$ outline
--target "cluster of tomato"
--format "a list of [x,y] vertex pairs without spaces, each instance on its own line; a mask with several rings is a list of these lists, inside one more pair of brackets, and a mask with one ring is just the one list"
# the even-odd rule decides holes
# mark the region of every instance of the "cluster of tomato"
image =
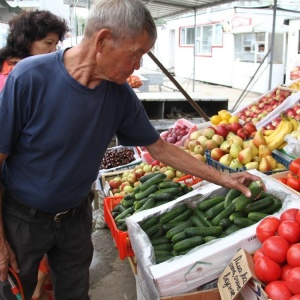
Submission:
[[256,229],[256,235],[262,246],[253,255],[255,273],[258,279],[265,284],[265,291],[270,299],[275,300],[300,300],[300,210],[296,208],[291,208],[284,211],[279,218],[274,216],[270,216],[262,220],[258,225]]
[[299,192],[300,192],[300,157],[295,159],[290,163],[289,167],[289,171],[286,177],[278,178],[278,180],[295,190]]

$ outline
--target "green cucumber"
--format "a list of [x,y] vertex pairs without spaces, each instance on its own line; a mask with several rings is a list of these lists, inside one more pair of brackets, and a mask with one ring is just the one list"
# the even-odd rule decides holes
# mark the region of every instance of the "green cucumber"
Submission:
[[264,211],[262,210],[266,209],[271,206],[274,202],[273,197],[267,197],[259,200],[256,200],[248,204],[244,209],[244,210],[246,213],[255,212]]
[[194,226],[199,227],[208,227],[202,222],[202,218],[201,220],[196,214],[194,214],[190,216],[189,220]]
[[181,193],[181,189],[177,187],[173,187],[169,188],[162,188],[158,190],[153,194],[156,195],[163,193],[170,193],[174,195],[175,196],[179,196]]
[[184,194],[186,194],[194,190],[193,189],[192,187],[185,184],[181,184],[180,186],[183,193]]
[[187,221],[185,222],[184,222],[176,226],[168,231],[165,236],[170,239],[172,239],[173,236],[178,233],[183,231],[187,228],[192,226],[191,222]]
[[132,214],[134,212],[134,208],[133,206],[128,208],[127,209],[118,215],[115,219],[116,222],[118,219],[124,219],[124,218],[128,216],[126,215]]
[[157,223],[148,228],[144,230],[146,234],[147,234],[150,239],[158,232],[160,231],[159,227],[159,223]]
[[227,207],[232,203],[235,198],[241,195],[241,191],[234,189],[230,189],[228,193],[226,194],[225,199],[224,206]]
[[207,243],[218,238],[219,237],[213,236],[205,236],[204,238],[204,242]]
[[136,200],[140,200],[147,197],[151,194],[158,190],[159,189],[157,185],[154,184],[154,185],[149,186],[148,188],[136,194],[135,193],[135,198]]
[[184,231],[179,233],[178,233],[173,236],[171,240],[173,244],[174,244],[187,238],[187,236],[185,232]]
[[223,200],[223,201],[217,204],[209,209],[205,211],[205,214],[208,220],[211,220],[222,211],[224,210],[224,201],[226,200]]
[[161,172],[153,172],[155,173],[150,173],[141,177],[140,177],[139,181],[142,183],[146,182],[147,180],[155,176]]
[[225,197],[223,196],[216,196],[218,197],[208,198],[207,198],[197,204],[197,208],[201,211],[205,211],[216,205],[221,202],[225,200]]
[[282,203],[281,200],[275,197],[273,197],[273,203],[270,207],[265,209],[261,211],[262,213],[271,214],[272,214],[279,211],[282,207]]
[[135,213],[145,210],[149,209],[153,207],[154,207],[155,203],[156,200],[152,198],[148,198],[148,199],[139,209],[135,210]]
[[221,225],[222,230],[224,230],[231,226],[233,224],[233,220],[232,222],[229,218],[224,218],[220,220],[219,225],[220,227]]
[[174,199],[175,197],[172,193],[164,192],[163,193],[155,194],[155,193],[150,195],[151,198],[152,196],[155,200],[160,201],[170,201]]
[[259,212],[250,212],[247,216],[249,220],[257,222],[260,221],[266,217],[270,215],[265,213]]
[[174,182],[170,180],[165,180],[161,182],[158,185],[160,189],[171,188],[178,188],[180,187],[180,183]]
[[131,193],[126,195],[122,198],[125,200],[129,200],[134,199],[134,195],[135,194]]
[[201,237],[208,236],[219,236],[222,232],[222,227],[220,226],[215,226],[211,227],[191,227],[187,228],[184,230],[187,236],[189,237],[198,236],[203,236]]
[[148,179],[140,185],[139,184],[140,190],[141,192],[147,190],[149,187],[157,184],[164,180],[167,176],[166,174],[158,172],[156,175]]
[[173,247],[171,243],[166,243],[164,244],[154,245],[153,247],[154,251],[161,250],[172,251],[173,249]]
[[171,253],[173,252],[165,251],[160,250],[162,251],[157,250],[156,252],[155,250],[155,260],[156,264],[158,264],[168,260],[174,257],[175,256]]
[[259,181],[252,181],[248,187],[248,188],[251,192],[251,197],[248,197],[243,194],[234,199],[235,203],[235,206],[237,211],[241,211],[245,209],[246,206],[257,198],[263,190],[263,184]]
[[159,217],[157,216],[153,216],[155,217],[151,217],[141,222],[140,226],[144,231],[150,227],[158,223],[159,221]]
[[241,228],[249,227],[250,226],[256,223],[256,221],[253,221],[247,218],[237,218],[234,220],[234,224]]
[[123,225],[117,226],[118,230],[123,231],[127,231],[127,224],[125,223],[121,224]]
[[236,211],[234,212],[229,216],[229,220],[232,221],[233,221],[237,218],[242,217],[247,217],[247,213],[243,211]]
[[185,211],[187,210],[187,206],[184,202],[183,204],[177,206],[173,208],[169,211],[160,215],[160,221],[162,224],[167,223],[171,220],[175,218],[177,216],[181,214]]
[[196,208],[194,211],[194,214],[200,219],[203,224],[203,226],[208,227],[209,227],[213,226],[209,220],[207,218],[205,212],[201,211]]
[[215,226],[217,226],[222,219],[225,218],[229,218],[230,215],[234,212],[235,212],[236,207],[234,202],[233,201],[230,205],[223,210],[211,220],[211,223]]
[[165,232],[169,231],[170,229],[175,227],[180,224],[185,223],[183,222],[174,222],[172,223],[167,223],[161,224],[161,230]]
[[158,238],[164,236],[164,232],[160,230],[159,231],[152,235],[151,234],[151,239]]
[[154,238],[153,237],[150,241],[152,245],[153,246],[163,244],[170,243],[170,240],[165,236],[161,236],[163,237]]
[[179,215],[175,217],[171,220],[169,221],[170,223],[177,222],[187,221],[193,213],[193,210],[191,208],[187,208],[184,212]]
[[147,197],[142,199],[137,201],[137,200],[135,201],[134,206],[135,210],[136,210],[143,206],[144,202],[145,204],[149,198],[150,197]]
[[219,237],[225,237],[241,229],[242,228],[236,225],[237,224],[233,224],[225,230],[223,232]]
[[125,207],[127,208],[133,206],[135,201],[135,199],[131,199],[125,200],[124,197],[121,201],[121,204]]
[[204,238],[201,236],[194,236],[189,238],[188,238],[184,240],[178,242],[173,245],[173,248],[176,252],[185,250],[190,249],[191,249],[198,246],[203,244],[204,242]]

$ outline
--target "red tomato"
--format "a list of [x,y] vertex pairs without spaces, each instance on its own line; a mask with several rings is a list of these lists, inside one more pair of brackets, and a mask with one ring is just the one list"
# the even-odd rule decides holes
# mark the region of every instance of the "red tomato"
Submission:
[[287,186],[288,186],[297,191],[300,191],[300,179],[299,179],[295,177],[293,178],[288,178],[287,181]]
[[254,270],[257,277],[257,278],[263,282],[268,283],[279,279],[281,275],[281,269],[280,265],[271,259],[265,256],[262,256],[264,257],[260,257],[255,263],[254,266]]
[[286,177],[287,179],[291,178],[295,178],[295,175],[291,172],[289,172]]
[[278,218],[269,216],[271,217],[267,217],[260,222],[256,228],[256,235],[259,241],[262,243],[268,238],[275,235],[277,231],[280,221]]
[[289,299],[292,300],[300,300],[300,294],[296,294],[298,295],[294,295]]
[[287,184],[287,178],[285,177],[281,178],[278,178],[276,179],[284,184]]
[[290,163],[289,168],[289,169],[293,174],[297,175],[300,168],[300,157],[299,157],[295,159]]
[[286,264],[282,267],[281,272],[281,280],[285,281],[286,279],[286,277],[289,272],[292,268],[292,267],[287,264]]
[[295,294],[299,294],[300,292],[300,267],[294,267],[296,268],[292,268],[288,274],[287,273],[286,282],[287,286],[292,293]]
[[272,236],[263,242],[262,246],[262,250],[263,254],[271,259],[277,263],[282,263],[286,261],[286,258],[287,252],[290,246],[286,239],[280,236]]
[[296,215],[299,210],[300,209],[295,208],[291,208],[286,210],[281,214],[280,219],[281,223],[282,222],[287,220],[296,221]]
[[272,281],[274,282],[270,282],[265,288],[265,291],[270,299],[275,300],[290,300],[291,296],[292,298],[292,294],[289,290],[285,282],[283,281]]
[[278,235],[286,239],[288,243],[292,244],[295,243],[299,242],[300,238],[300,225],[295,221],[286,220],[286,221],[281,222],[281,223],[278,228]]
[[253,256],[253,258],[254,264],[260,257],[264,256],[264,255],[261,248],[257,249],[259,250],[256,250]]
[[287,263],[292,267],[300,267],[300,243],[296,243],[298,244],[291,245],[288,250],[287,253]]
[[300,223],[300,210],[299,210],[296,215],[296,221],[299,225]]

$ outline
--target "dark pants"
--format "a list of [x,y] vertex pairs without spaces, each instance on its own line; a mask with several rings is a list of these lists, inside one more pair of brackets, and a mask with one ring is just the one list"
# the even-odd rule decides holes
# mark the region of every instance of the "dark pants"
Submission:
[[[92,211],[90,202],[87,198],[82,204],[75,215],[59,222],[30,216],[9,205],[9,195],[4,195],[2,215],[3,216],[5,233],[8,241],[16,255],[20,271],[19,275],[25,294],[25,300],[31,300],[32,295],[37,282],[37,276],[39,264],[45,253],[47,253],[54,287],[55,300],[86,300],[90,299],[88,295],[89,285],[89,267],[92,259],[93,247],[91,240],[92,226]],[[0,283],[0,299],[11,300],[17,299],[13,295],[7,283]]]

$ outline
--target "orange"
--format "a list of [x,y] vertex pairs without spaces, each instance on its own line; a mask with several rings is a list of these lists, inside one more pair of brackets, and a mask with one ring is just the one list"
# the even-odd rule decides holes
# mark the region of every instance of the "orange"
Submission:
[[218,125],[222,120],[220,116],[218,115],[214,115],[210,118],[210,122],[214,125]]

